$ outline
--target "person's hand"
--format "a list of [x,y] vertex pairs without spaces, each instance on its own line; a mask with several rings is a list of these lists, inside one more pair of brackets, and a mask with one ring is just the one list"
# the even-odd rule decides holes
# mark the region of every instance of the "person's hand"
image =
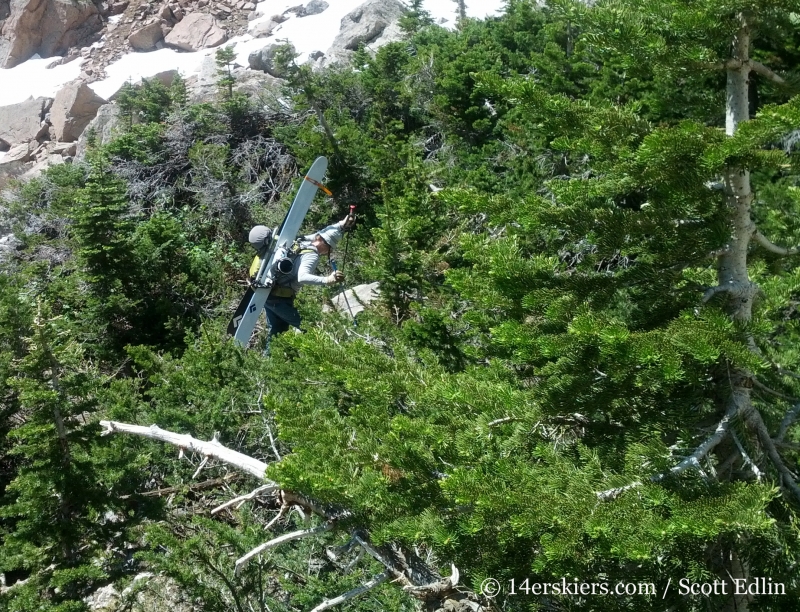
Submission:
[[332,285],[340,283],[344,281],[344,274],[340,271],[334,271],[326,278],[326,282],[328,285]]
[[343,226],[342,224],[343,229],[348,229],[352,227],[355,223],[355,215],[353,214],[348,214],[343,221]]

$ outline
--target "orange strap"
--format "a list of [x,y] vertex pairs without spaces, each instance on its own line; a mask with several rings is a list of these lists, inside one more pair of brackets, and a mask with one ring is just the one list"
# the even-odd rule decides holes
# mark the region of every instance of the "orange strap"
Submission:
[[333,196],[332,192],[328,189],[321,183],[313,179],[308,176],[303,177],[313,184],[327,195],[332,198]]

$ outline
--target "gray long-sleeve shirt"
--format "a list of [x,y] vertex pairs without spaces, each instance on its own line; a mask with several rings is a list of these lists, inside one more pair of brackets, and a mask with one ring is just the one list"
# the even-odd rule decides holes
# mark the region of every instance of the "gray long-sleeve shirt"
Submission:
[[[291,287],[297,293],[303,285],[327,285],[327,276],[316,276],[316,270],[319,260],[319,254],[316,249],[311,244],[317,234],[315,233],[303,237],[301,244],[302,249],[307,252],[302,253],[295,261],[294,271],[296,269],[296,274],[291,282]],[[342,221],[327,227],[323,231],[334,228],[342,232],[345,220]]]

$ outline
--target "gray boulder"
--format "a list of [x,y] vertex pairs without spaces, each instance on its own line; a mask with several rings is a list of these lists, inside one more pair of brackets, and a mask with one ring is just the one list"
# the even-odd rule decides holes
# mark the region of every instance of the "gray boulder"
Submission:
[[116,104],[105,104],[99,108],[94,119],[91,120],[82,133],[77,143],[76,158],[80,159],[84,157],[88,146],[89,134],[92,133],[98,145],[106,144],[111,140],[122,125],[122,121]]
[[398,0],[368,0],[342,18],[340,32],[334,41],[331,51],[335,53],[337,50],[356,51],[361,44],[381,43],[382,36],[391,25],[397,23],[407,10],[405,6]]
[[[279,69],[275,66],[275,58],[279,49],[285,45],[273,43],[257,51],[252,52],[248,57],[249,66],[254,70],[259,70],[265,72],[270,75],[277,78],[282,78],[282,74]],[[295,57],[296,53],[294,47],[290,45],[291,52]]]
[[70,47],[79,46],[102,29],[103,25],[98,9],[91,0],[11,0],[7,4],[8,15],[0,29],[0,68],[9,68],[25,61],[35,54],[45,57],[64,54]]
[[149,51],[155,49],[157,44],[163,40],[164,36],[160,22],[154,22],[141,27],[132,29],[128,37],[130,43],[132,48],[137,51]]
[[359,285],[338,294],[332,298],[331,302],[334,309],[348,316],[354,317],[364,310],[366,306],[377,300],[380,296],[379,282]]
[[24,143],[14,147],[6,153],[0,153],[0,186],[2,186],[9,177],[17,176],[26,170],[26,163],[31,159],[31,147],[29,143]]
[[54,165],[59,165],[65,163],[64,158],[60,155],[44,155],[22,174],[20,178],[29,180],[38,176],[47,168]]
[[195,51],[205,48],[210,48],[218,46],[227,40],[227,33],[210,14],[198,13],[191,13],[182,19],[164,39],[165,43],[169,46],[187,51]]
[[53,127],[53,132],[56,139],[63,142],[71,142],[77,140],[85,128],[96,116],[99,108],[105,104],[105,100],[99,96],[85,83],[80,81],[67,84],[57,93],[52,105],[50,113],[50,121]]
[[0,107],[0,144],[15,145],[37,139],[46,128],[45,117],[51,106],[52,99],[41,97],[35,99],[31,97],[29,99],[17,104]]
[[298,16],[309,16],[319,14],[325,11],[329,7],[329,3],[324,0],[312,0],[307,4],[306,4],[301,15],[298,12]]
[[275,29],[279,24],[272,20],[260,22],[253,26],[248,32],[255,38],[265,38],[271,36]]

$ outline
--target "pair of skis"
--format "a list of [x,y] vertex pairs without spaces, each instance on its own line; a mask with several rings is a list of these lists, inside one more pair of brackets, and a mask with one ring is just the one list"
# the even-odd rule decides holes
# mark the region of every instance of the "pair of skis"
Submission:
[[244,347],[248,345],[260,314],[269,296],[274,283],[275,264],[293,244],[318,189],[321,189],[330,195],[321,183],[327,169],[328,161],[326,157],[318,157],[306,175],[283,222],[273,236],[270,246],[263,258],[255,276],[239,304],[227,329],[229,335],[233,336],[236,343]]

